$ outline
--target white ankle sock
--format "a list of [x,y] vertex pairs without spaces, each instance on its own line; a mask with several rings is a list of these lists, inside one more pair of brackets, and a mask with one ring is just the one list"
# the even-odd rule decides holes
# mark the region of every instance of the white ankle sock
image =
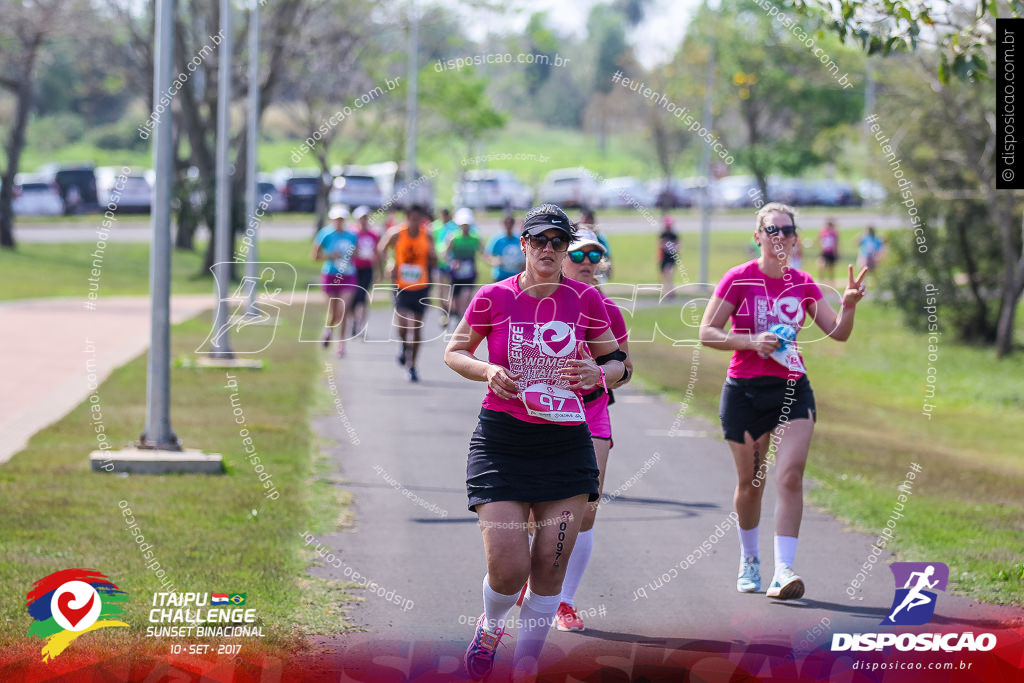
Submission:
[[756,526],[751,529],[744,529],[737,526],[741,544],[741,553],[744,558],[751,557],[759,558],[759,549],[758,534],[759,526]]
[[798,537],[782,536],[775,535],[774,540],[775,562],[775,568],[776,572],[784,565],[792,568],[794,561],[797,548]]
[[536,673],[541,652],[547,635],[551,628],[554,617],[561,599],[560,595],[545,596],[537,595],[528,588],[520,613],[513,657],[513,673],[532,675]]
[[519,591],[509,595],[502,594],[495,591],[490,587],[488,575],[485,575],[483,582],[483,594],[484,602],[485,624],[488,629],[495,632],[504,626],[505,619],[512,607],[517,603]]
[[568,562],[566,574],[562,584],[561,600],[574,607],[574,596],[582,579],[592,553],[594,537],[594,529],[579,532]]

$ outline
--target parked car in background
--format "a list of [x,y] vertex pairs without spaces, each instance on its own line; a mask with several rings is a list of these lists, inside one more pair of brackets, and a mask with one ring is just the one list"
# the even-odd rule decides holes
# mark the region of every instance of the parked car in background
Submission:
[[542,183],[539,192],[539,200],[543,203],[553,203],[563,207],[596,207],[600,201],[600,188],[592,173],[584,168],[580,168],[558,169],[549,172]]
[[873,180],[867,179],[863,179],[857,183],[856,188],[857,193],[860,197],[863,205],[870,206],[878,206],[885,202],[887,197],[887,193],[883,185]]
[[811,184],[812,204],[826,206],[850,206],[855,205],[860,201],[850,183],[832,180],[821,180]]
[[376,179],[367,169],[356,167],[346,167],[342,173],[333,179],[332,187],[329,194],[329,200],[331,204],[344,204],[353,208],[364,204],[372,209],[378,209],[383,203],[383,196]]
[[811,182],[801,179],[772,176],[768,180],[768,194],[770,201],[779,201],[794,206],[804,206],[811,205],[814,200],[814,195]]
[[460,182],[456,184],[452,202],[454,207],[466,207],[474,209],[503,209],[526,210],[532,205],[533,193],[531,189],[519,181],[515,174],[507,170],[496,170],[485,169],[465,171]]
[[39,174],[46,176],[46,182],[54,181],[57,185],[64,203],[64,213],[69,214],[97,211],[99,207],[94,169],[93,164],[49,164],[40,168]]
[[647,185],[648,191],[653,198],[653,205],[663,209],[680,208],[690,208],[699,202],[701,188],[703,184],[703,180],[699,178],[684,179],[672,178],[668,180],[662,178],[649,181]]
[[13,193],[12,209],[15,215],[62,215],[64,211],[64,205],[59,189],[55,181],[45,175],[18,173],[15,177]]
[[280,169],[273,174],[282,195],[283,195],[287,212],[315,212],[317,194],[321,180],[321,172],[316,169]]
[[268,174],[257,174],[257,203],[262,202],[267,195],[269,195],[268,206],[265,210],[266,213],[277,213],[287,211],[287,204],[284,196],[274,181],[272,176]]
[[713,185],[715,197],[714,201],[716,206],[731,208],[742,208],[755,206],[755,198],[763,202],[765,198],[757,196],[759,190],[756,180],[753,176],[729,176],[719,180]]
[[116,205],[114,211],[137,212],[149,213],[151,209],[153,197],[153,191],[145,170],[137,169],[130,169],[127,173],[123,167],[97,167],[95,171],[97,199],[101,211],[105,211],[112,202]]
[[601,208],[621,208],[646,207],[653,206],[655,202],[655,197],[639,179],[632,177],[617,177],[603,180],[599,188],[599,200]]
[[409,175],[405,162],[399,163],[388,161],[370,165],[365,168],[376,179],[383,198],[382,207],[387,209],[402,210],[412,204],[417,204],[432,212],[434,208],[434,188],[431,175],[424,174],[417,168]]

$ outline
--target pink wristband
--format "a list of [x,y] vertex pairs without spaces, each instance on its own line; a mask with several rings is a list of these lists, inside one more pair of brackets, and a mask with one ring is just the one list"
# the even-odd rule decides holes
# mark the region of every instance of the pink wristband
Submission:
[[601,382],[605,392],[608,393],[608,388],[606,382],[605,372],[603,366],[599,366],[601,377]]

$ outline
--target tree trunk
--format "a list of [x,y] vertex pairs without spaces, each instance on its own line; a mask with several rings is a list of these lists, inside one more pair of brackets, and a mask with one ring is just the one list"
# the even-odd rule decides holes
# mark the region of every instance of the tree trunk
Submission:
[[2,178],[2,187],[0,187],[0,247],[7,249],[14,249],[16,245],[13,232],[13,200],[14,180],[19,168],[20,156],[25,144],[25,137],[32,101],[32,79],[39,42],[38,38],[29,47],[29,53],[26,58],[26,68],[19,82],[16,97],[16,106],[15,119],[9,134],[6,149],[8,163]]
[[1009,287],[1004,290],[1001,306],[1000,316],[997,328],[996,341],[997,358],[1003,358],[1012,351],[1013,343],[1013,334],[1015,323],[1016,310],[1022,291],[1019,287],[1014,293]]
[[[989,309],[979,281],[979,270],[971,248],[971,240],[968,231],[971,227],[963,220],[954,220],[949,228],[955,232],[959,246],[963,255],[965,267],[974,313],[970,329],[974,332],[970,336],[986,343],[990,342],[992,337],[992,328],[989,316]],[[947,225],[951,224],[947,220]]]
[[329,194],[331,189],[331,185],[326,184],[325,179],[330,177],[329,169],[327,159],[329,141],[325,138],[317,149],[316,156],[321,173],[321,177],[318,186],[314,210],[314,235],[326,223],[329,199]]
[[[1008,224],[1003,230],[1006,264],[1000,314],[996,334],[996,345],[997,357],[1001,358],[1011,353],[1013,346],[1013,338],[1015,323],[1016,309],[1024,291],[1024,241],[1022,241],[1022,251],[1020,259],[1015,261],[1008,248],[1012,243],[1010,239],[1010,230]],[[1022,240],[1024,240],[1024,221],[1022,221]]]

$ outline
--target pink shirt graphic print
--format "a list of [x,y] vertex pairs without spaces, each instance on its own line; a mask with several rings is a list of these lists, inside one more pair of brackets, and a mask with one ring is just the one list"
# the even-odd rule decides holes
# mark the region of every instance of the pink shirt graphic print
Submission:
[[584,422],[583,404],[578,392],[570,390],[566,381],[559,378],[558,373],[568,361],[578,359],[578,342],[594,340],[610,327],[607,312],[601,294],[588,285],[564,278],[553,295],[539,299],[518,289],[518,275],[481,288],[471,302],[465,318],[470,327],[486,337],[489,361],[522,376],[515,382],[520,394],[516,400],[502,399],[488,389],[482,404],[484,408],[505,412],[520,420],[537,423],[554,422],[569,425]]
[[[819,287],[807,273],[794,269],[786,270],[789,279],[769,277],[762,272],[755,259],[729,270],[716,287],[714,295],[732,304],[736,308],[730,318],[733,332],[756,336],[780,324],[787,325],[797,334],[808,319],[807,308],[810,302],[823,299]],[[763,376],[789,377],[790,373],[805,374],[806,370],[795,341],[787,344],[784,363],[770,358],[763,358],[753,350],[737,350],[733,352],[728,371],[728,377],[747,378]]]

